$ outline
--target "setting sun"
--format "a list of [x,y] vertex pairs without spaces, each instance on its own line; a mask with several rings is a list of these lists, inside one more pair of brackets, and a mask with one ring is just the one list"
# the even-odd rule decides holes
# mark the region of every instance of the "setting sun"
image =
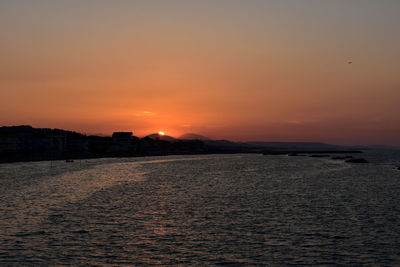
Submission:
[[166,135],[165,134],[163,131],[159,131],[158,134],[162,136]]

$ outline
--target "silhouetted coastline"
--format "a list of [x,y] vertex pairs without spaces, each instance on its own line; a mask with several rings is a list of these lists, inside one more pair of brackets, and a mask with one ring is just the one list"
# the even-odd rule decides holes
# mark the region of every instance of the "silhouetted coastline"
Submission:
[[174,155],[209,154],[259,153],[271,155],[310,153],[316,154],[325,153],[362,153],[358,150],[350,150],[336,146],[320,143],[287,143],[265,142],[233,142],[225,140],[193,139],[176,139],[171,137],[154,134],[141,138],[135,136],[130,132],[114,132],[112,136],[105,136],[86,135],[76,132],[59,129],[41,128],[34,128],[30,126],[2,126],[0,130],[0,163],[8,162],[54,160],[82,159],[110,157],[128,157]]
[[202,154],[233,153],[245,153],[260,152],[260,148],[237,146],[231,146],[207,145],[204,141],[198,140],[182,140],[178,139],[170,141],[155,137],[148,137],[140,138],[132,135],[132,132],[114,132],[112,136],[105,136],[85,135],[80,133],[58,129],[40,128],[34,128],[30,126],[11,126],[9,127],[0,127],[0,162],[34,161],[47,160],[83,159],[90,158],[117,157],[152,156],[169,155]]

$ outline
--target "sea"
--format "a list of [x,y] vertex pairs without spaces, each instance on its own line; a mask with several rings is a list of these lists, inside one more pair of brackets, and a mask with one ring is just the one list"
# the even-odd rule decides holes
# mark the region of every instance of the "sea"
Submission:
[[186,266],[296,266],[301,265],[334,266],[400,266],[400,170],[400,150],[370,150],[358,155],[369,160],[368,164],[352,164],[339,160],[301,156],[246,154],[87,159],[71,162],[49,161],[0,164],[0,266]]

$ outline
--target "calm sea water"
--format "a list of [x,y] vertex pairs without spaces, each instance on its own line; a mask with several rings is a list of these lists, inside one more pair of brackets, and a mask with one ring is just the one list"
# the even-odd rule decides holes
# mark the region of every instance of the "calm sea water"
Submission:
[[354,165],[323,158],[250,155],[217,155],[85,160],[68,163],[62,161],[0,164],[0,265],[223,265],[324,265],[335,264],[348,266],[373,265],[400,266],[400,172],[393,169],[400,164],[400,152],[376,151],[363,154],[371,163]]

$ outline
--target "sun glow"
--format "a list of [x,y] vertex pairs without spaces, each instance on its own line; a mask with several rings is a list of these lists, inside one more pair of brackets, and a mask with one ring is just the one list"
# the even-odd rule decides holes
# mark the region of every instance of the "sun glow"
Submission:
[[159,131],[158,134],[162,136],[166,135],[165,134],[163,131]]

